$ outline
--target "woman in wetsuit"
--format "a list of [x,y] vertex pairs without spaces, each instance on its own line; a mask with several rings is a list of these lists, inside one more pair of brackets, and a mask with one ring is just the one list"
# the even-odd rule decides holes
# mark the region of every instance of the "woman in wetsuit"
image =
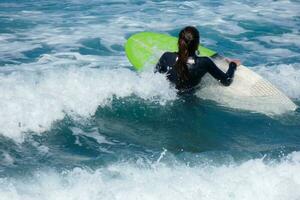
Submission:
[[192,90],[200,83],[201,79],[207,72],[212,75],[215,79],[219,80],[223,85],[228,86],[232,83],[234,73],[237,67],[241,63],[237,60],[228,60],[229,64],[228,71],[225,73],[216,66],[212,60],[208,57],[200,57],[195,54],[197,50],[199,45],[199,39],[200,39],[198,30],[194,27],[189,26],[181,30],[179,34],[178,45],[178,52],[165,52],[161,57],[158,63],[157,63],[155,71],[162,73],[166,73],[167,77],[176,87],[180,92],[184,92]]

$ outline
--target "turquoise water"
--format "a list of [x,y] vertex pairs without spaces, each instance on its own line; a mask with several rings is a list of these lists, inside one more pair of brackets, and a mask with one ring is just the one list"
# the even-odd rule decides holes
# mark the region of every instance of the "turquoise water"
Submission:
[[0,200],[29,199],[81,199],[85,200],[102,199],[272,199],[300,199],[300,115],[298,111],[275,115],[232,108],[194,96],[178,97],[175,90],[162,75],[149,72],[136,73],[124,54],[124,44],[129,36],[140,31],[162,32],[176,36],[181,28],[187,25],[197,26],[201,33],[201,43],[227,56],[241,59],[243,63],[278,87],[298,105],[300,105],[300,1],[273,1],[269,0],[241,1],[106,1],[98,0],[86,1],[78,0],[56,1],[12,1],[0,0]]

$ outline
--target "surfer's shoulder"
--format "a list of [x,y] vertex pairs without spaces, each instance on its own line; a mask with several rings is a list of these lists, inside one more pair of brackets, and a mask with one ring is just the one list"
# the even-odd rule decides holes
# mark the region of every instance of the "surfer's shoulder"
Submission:
[[169,66],[172,62],[173,64],[177,59],[177,53],[175,52],[164,52],[161,57],[160,60],[160,62],[164,63],[162,62],[164,62],[168,64]]
[[196,61],[194,62],[198,63],[205,64],[213,62],[210,57],[206,56],[196,55],[195,59]]
[[166,51],[168,52],[164,52],[161,57],[170,58],[174,58],[175,57],[176,58],[177,57],[177,53],[175,52],[170,52]]
[[198,55],[194,56],[198,59],[203,60],[211,60],[210,57],[206,56]]

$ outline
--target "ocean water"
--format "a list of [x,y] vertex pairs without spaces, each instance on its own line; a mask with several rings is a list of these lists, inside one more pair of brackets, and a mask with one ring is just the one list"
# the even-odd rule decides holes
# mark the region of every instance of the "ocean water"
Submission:
[[143,199],[147,200],[168,199],[257,199],[300,200],[300,111],[274,115],[231,108],[195,96],[179,97],[163,75],[150,72],[135,73],[124,52],[124,44],[129,36],[140,31],[152,31],[165,33],[176,36],[182,27],[194,24],[200,31],[202,44],[226,56],[240,59],[245,64],[275,85],[291,98],[296,104],[300,106],[300,2],[296,0],[273,1],[269,0],[243,0],[235,1],[207,0],[199,1],[89,0],[44,0],[38,1],[0,0],[0,200],[96,200]]

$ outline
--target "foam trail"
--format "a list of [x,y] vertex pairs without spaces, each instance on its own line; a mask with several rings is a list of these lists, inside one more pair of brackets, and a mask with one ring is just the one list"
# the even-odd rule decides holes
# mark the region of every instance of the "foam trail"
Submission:
[[293,46],[291,45],[300,46],[300,37],[299,32],[294,32],[296,33],[288,33],[277,36],[262,36],[258,37],[259,40],[278,46],[282,45],[286,45]]
[[272,200],[291,199],[295,200],[300,198],[300,176],[299,172],[300,168],[300,152],[295,152],[290,154],[278,163],[266,163],[261,159],[257,159],[249,160],[241,164],[237,164],[217,166],[199,166],[191,167],[181,164],[170,166],[156,163],[149,167],[144,167],[133,164],[119,163],[106,167],[100,168],[94,171],[78,168],[60,173],[52,171],[48,172],[36,172],[34,177],[23,177],[22,179],[4,178],[0,179],[0,194],[2,200],[33,200],[37,199],[42,200],[70,200],[74,199],[89,200],[96,200],[100,199],[107,200],[132,199],[141,199],[154,200],[161,199],[170,200],[183,199],[194,200],[192,199],[238,200],[242,199],[249,200],[255,199],[259,200],[272,199]]

